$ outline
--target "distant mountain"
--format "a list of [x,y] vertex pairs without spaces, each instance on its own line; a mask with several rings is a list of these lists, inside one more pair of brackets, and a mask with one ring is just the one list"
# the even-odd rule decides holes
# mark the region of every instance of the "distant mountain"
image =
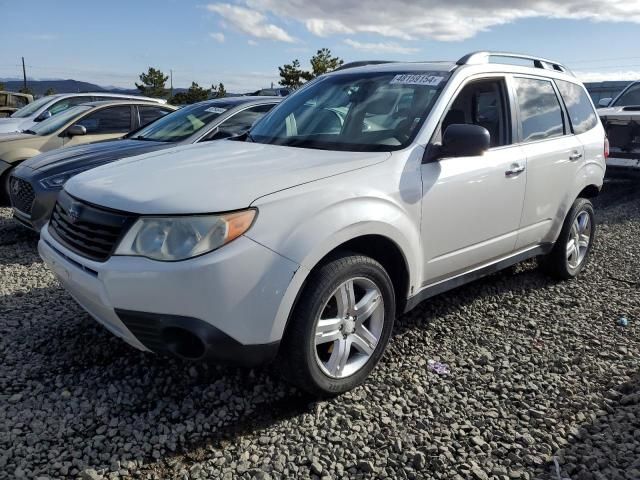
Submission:
[[[49,88],[53,88],[56,93],[71,93],[93,91],[106,91],[105,89],[97,85],[90,83],[69,79],[65,80],[27,80],[28,87],[37,95],[43,95]],[[23,82],[20,80],[8,80],[3,82],[7,90],[13,91],[17,91],[23,86]]]
[[[131,89],[119,88],[111,86],[105,87],[90,83],[71,79],[51,79],[47,80],[27,80],[28,87],[33,91],[36,96],[43,96],[47,90],[51,88],[57,93],[99,92],[106,92],[136,95],[140,95],[140,92],[135,88]],[[23,85],[22,80],[13,78],[0,78],[0,82],[5,85],[6,90],[19,92]],[[182,88],[174,88],[174,94],[180,92],[184,92],[188,89]],[[235,96],[239,94],[228,93],[228,96]]]

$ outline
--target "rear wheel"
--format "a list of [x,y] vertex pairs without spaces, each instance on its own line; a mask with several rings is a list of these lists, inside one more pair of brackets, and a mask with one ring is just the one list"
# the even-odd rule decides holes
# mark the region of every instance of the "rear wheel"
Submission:
[[576,277],[585,267],[594,241],[596,228],[594,211],[592,203],[588,199],[580,198],[575,201],[566,218],[559,237],[552,251],[543,261],[543,268],[551,275],[561,279],[568,279]]
[[287,379],[302,389],[317,396],[335,395],[354,388],[365,380],[384,352],[391,333],[395,316],[395,299],[392,282],[383,267],[372,258],[355,254],[343,253],[312,272],[293,314],[281,347],[283,373]]

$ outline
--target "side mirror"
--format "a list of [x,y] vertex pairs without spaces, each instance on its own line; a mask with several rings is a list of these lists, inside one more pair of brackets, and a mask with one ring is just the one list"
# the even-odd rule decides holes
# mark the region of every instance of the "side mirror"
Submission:
[[490,148],[490,134],[487,129],[478,125],[468,124],[451,124],[445,131],[443,137],[442,146],[439,153],[439,157],[456,157],[477,156],[481,155]]
[[77,136],[81,136],[86,135],[87,132],[86,127],[76,124],[74,125],[73,125],[67,129],[67,136],[72,137]]
[[40,122],[45,120],[51,117],[52,115],[50,111],[45,111],[41,113],[35,118],[34,119],[35,122]]
[[601,98],[598,102],[598,106],[601,107],[608,107],[610,104],[612,100],[612,98]]

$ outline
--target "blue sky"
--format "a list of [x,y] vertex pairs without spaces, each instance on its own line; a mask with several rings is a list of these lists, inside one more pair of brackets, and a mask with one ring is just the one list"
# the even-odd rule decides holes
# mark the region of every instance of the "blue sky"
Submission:
[[278,81],[277,67],[298,57],[306,66],[310,56],[319,48],[326,47],[347,61],[370,58],[403,60],[456,59],[468,51],[486,49],[516,51],[549,57],[565,63],[586,80],[640,78],[640,51],[636,48],[640,34],[640,1],[636,0],[435,0],[250,0],[201,2],[185,0],[115,0],[108,2],[66,0],[62,2],[39,0],[20,2],[0,0],[3,18],[0,34],[0,77],[16,77],[21,74],[20,57],[25,56],[29,76],[35,78],[69,78],[122,87],[132,87],[139,74],[151,65],[167,72],[174,69],[174,86],[187,86],[193,79],[202,85],[223,82],[229,91],[250,91]]

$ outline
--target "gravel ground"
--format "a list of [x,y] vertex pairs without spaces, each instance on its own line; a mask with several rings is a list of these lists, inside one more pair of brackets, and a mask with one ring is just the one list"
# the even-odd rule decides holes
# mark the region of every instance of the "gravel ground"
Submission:
[[[35,237],[11,223],[8,209],[0,210],[0,479],[29,478],[317,478],[551,479],[640,479],[640,187],[620,180],[607,185],[596,206],[601,225],[590,265],[578,281],[558,283],[541,274],[533,261],[433,299],[401,318],[384,359],[364,386],[331,401],[315,402],[280,381],[272,366],[251,371],[217,366],[196,365],[136,352],[91,320],[59,286],[37,257]],[[427,368],[430,358],[449,364],[450,374],[442,377]],[[622,314],[630,321],[626,327],[616,325]]]

